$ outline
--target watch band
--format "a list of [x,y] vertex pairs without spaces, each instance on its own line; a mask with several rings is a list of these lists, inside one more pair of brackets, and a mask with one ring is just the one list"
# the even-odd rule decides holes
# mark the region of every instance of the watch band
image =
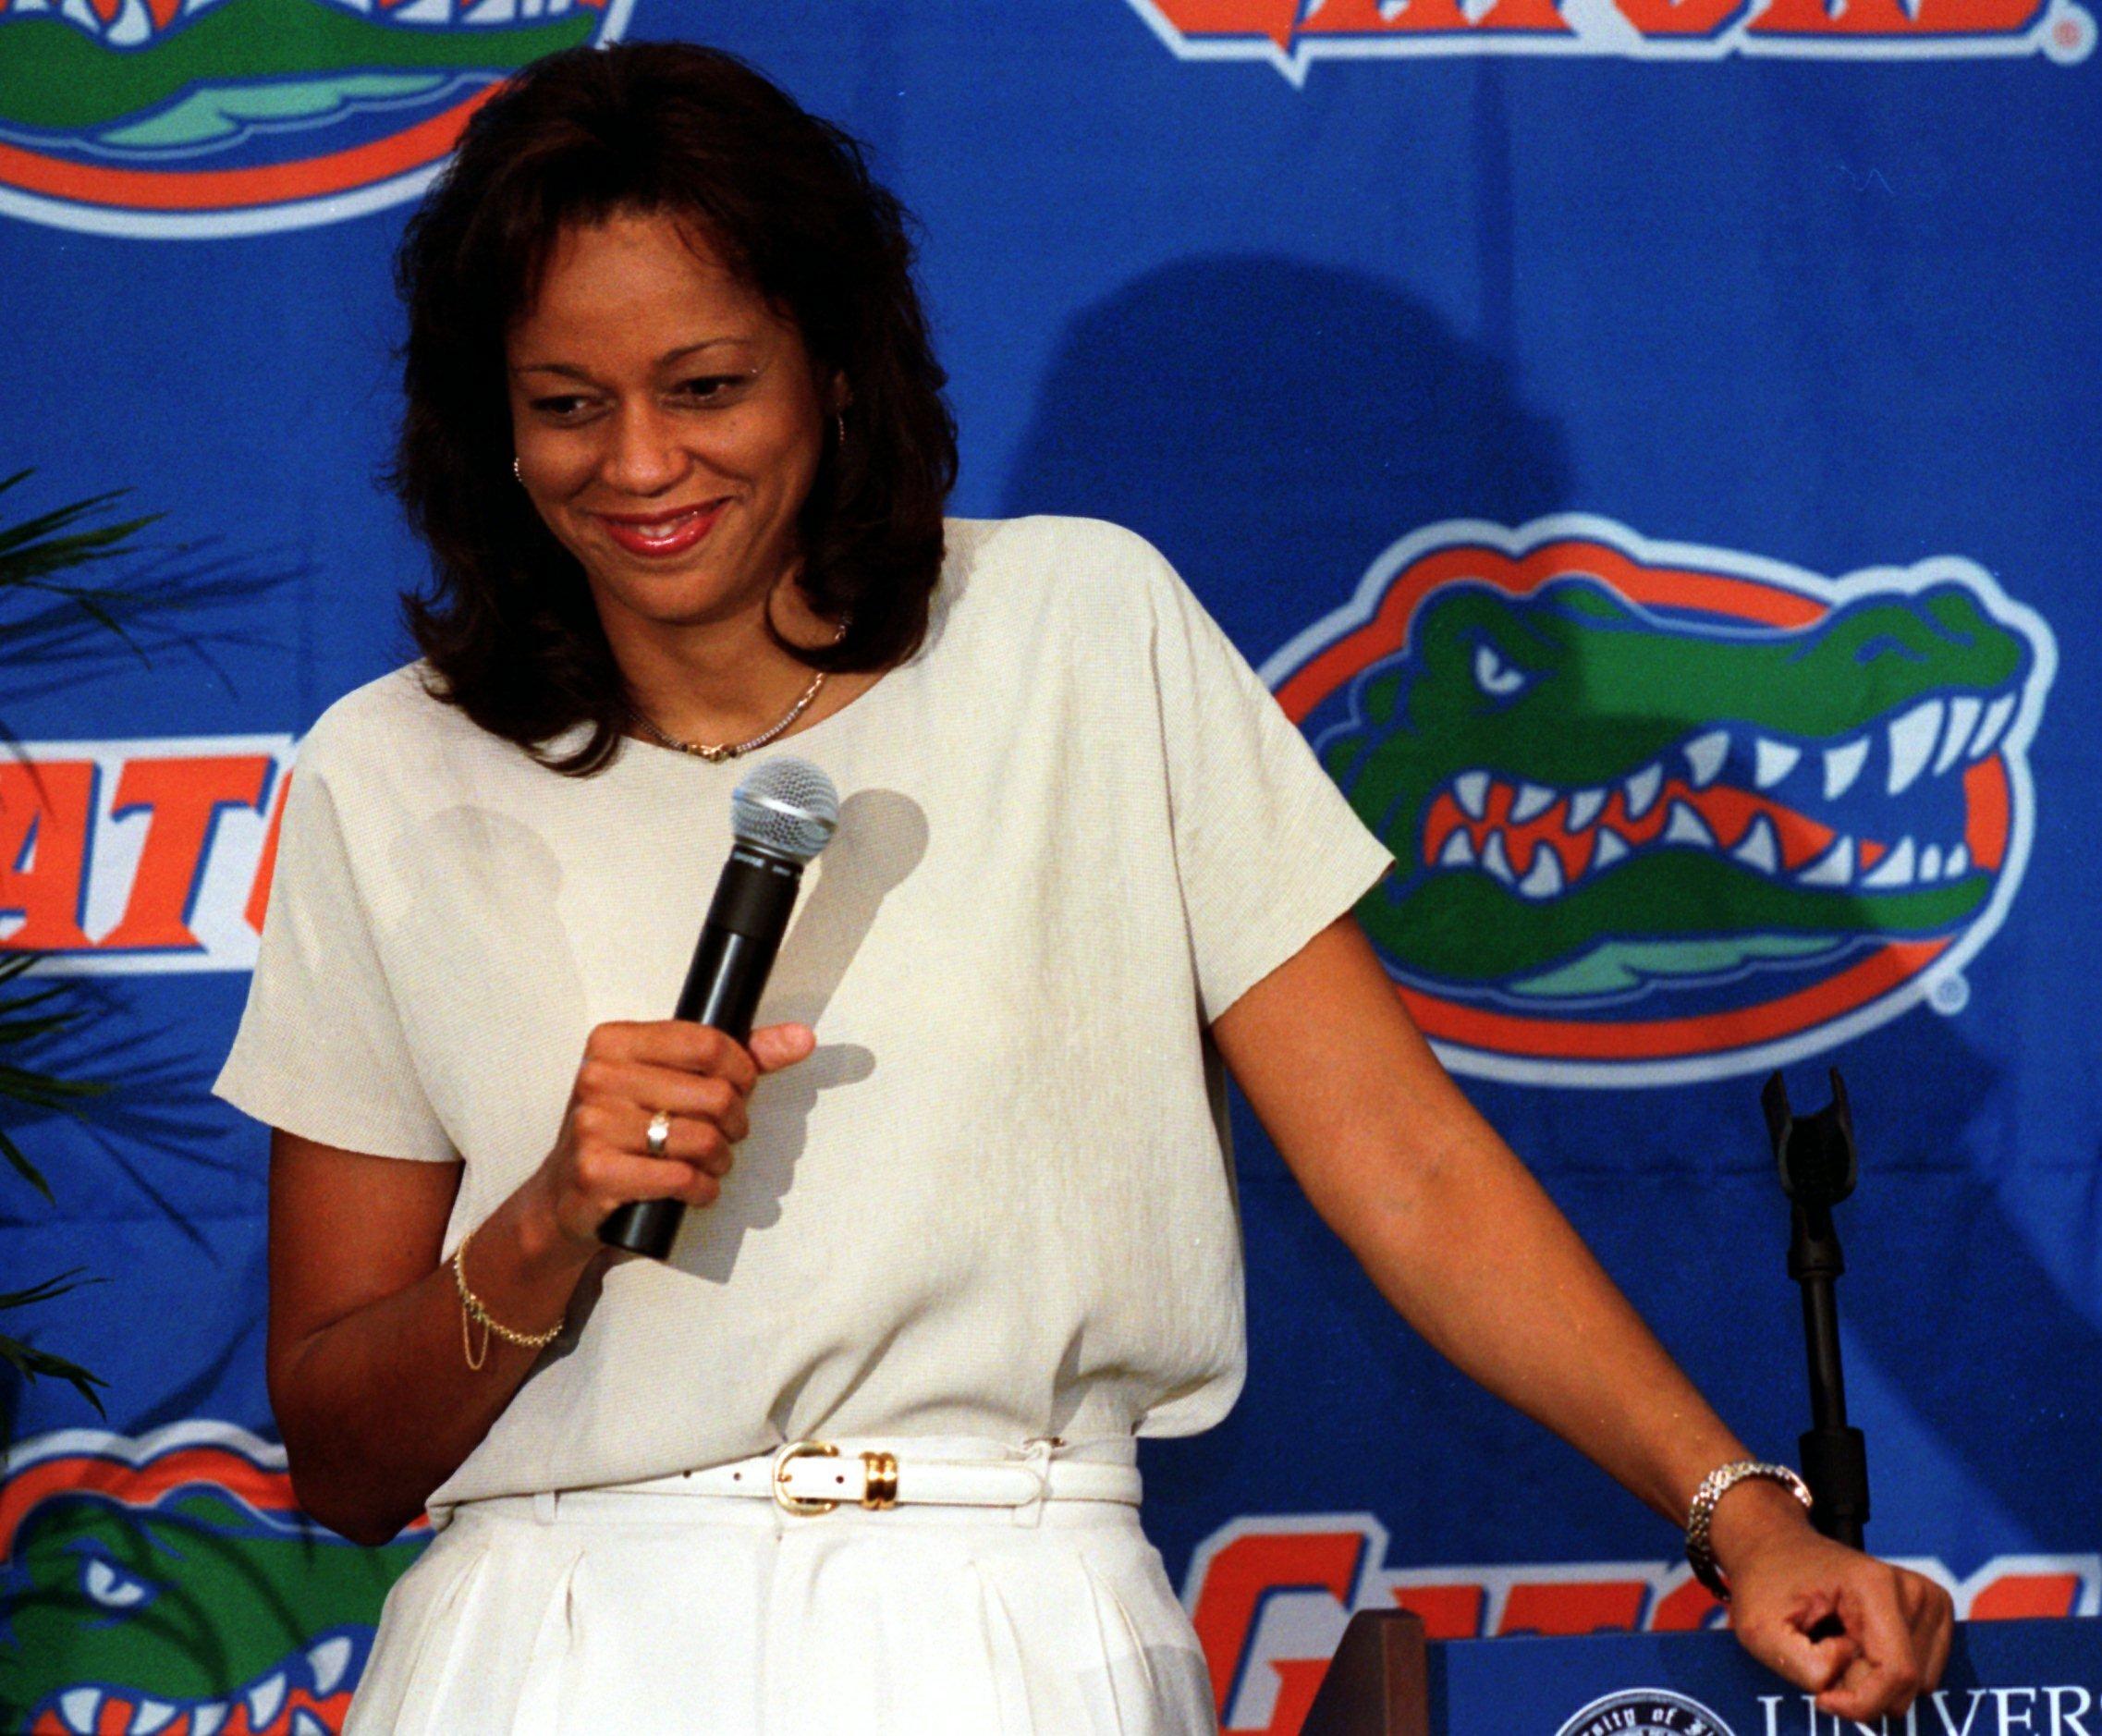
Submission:
[[1711,1472],[1699,1485],[1692,1500],[1686,1530],[1686,1557],[1697,1580],[1719,1599],[1728,1603],[1730,1595],[1713,1551],[1710,1536],[1714,1510],[1723,1494],[1741,1481],[1756,1478],[1778,1482],[1788,1486],[1807,1512],[1814,1507],[1812,1493],[1801,1476],[1791,1469],[1777,1463],[1746,1460],[1727,1463]]

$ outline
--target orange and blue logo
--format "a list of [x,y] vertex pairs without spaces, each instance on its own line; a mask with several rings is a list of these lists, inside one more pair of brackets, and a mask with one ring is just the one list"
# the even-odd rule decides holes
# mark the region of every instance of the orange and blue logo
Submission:
[[[1432,1640],[1468,1640],[1516,1635],[1570,1636],[1609,1632],[1686,1632],[1722,1624],[1725,1610],[1693,1576],[1684,1560],[1400,1565],[1383,1524],[1370,1512],[1248,1515],[1233,1519],[1198,1544],[1181,1594],[1204,1654],[1224,1736],[1299,1736],[1351,1613],[1400,1608],[1418,1616]],[[2102,1607],[2102,1557],[2091,1553],[1998,1556],[1963,1576],[1931,1557],[1906,1562],[1949,1592],[1959,1619],[1973,1620],[2095,1616]],[[1945,1729],[1971,1728],[1951,1718]]]
[[2093,16],[2075,0],[1130,0],[1168,49],[1185,60],[1253,60],[1271,64],[1296,85],[1316,60],[1467,55],[1570,55],[1643,59],[1700,60],[1733,55],[1859,60],[2043,55],[2065,65],[2083,60],[2093,51],[2096,33]]
[[320,1530],[296,1510],[283,1449],[229,1424],[198,1418],[136,1438],[97,1430],[63,1431],[21,1443],[8,1457],[0,1510],[0,1721],[28,1736],[88,1736],[98,1731],[161,1732],[161,1736],[329,1736],[339,1729],[366,1661],[385,1595],[429,1540],[421,1525],[379,1550],[356,1547]]
[[64,228],[144,237],[229,236],[330,223],[413,198],[429,184],[471,114],[504,79],[532,60],[566,47],[618,38],[633,0],[0,0],[0,213]]
[[1401,539],[1372,565],[1352,599],[1272,657],[1263,675],[1399,866],[1358,908],[1411,1012],[1455,1070],[1522,1082],[1609,1087],[1662,1084],[1761,1070],[1828,1049],[1924,1002],[1953,1015],[1970,999],[1965,968],[2006,919],[2029,860],[2037,803],[2027,755],[2058,665],[2051,630],[1974,562],[1953,556],[1828,579],[1753,555],[1650,541],[1610,520],[1572,513],[1510,529],[1476,521],[1442,522]]
[[296,745],[289,735],[18,743],[0,763],[0,951],[37,951],[47,972],[107,973],[250,970],[254,964]]

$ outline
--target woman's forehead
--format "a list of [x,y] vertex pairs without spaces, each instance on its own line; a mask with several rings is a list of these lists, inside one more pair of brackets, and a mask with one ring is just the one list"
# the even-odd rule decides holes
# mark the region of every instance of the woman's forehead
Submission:
[[513,365],[532,365],[532,352],[551,345],[646,352],[654,359],[672,349],[714,341],[766,345],[791,329],[749,280],[732,269],[698,226],[666,214],[618,213],[597,222],[568,225],[558,231],[531,300],[509,331]]

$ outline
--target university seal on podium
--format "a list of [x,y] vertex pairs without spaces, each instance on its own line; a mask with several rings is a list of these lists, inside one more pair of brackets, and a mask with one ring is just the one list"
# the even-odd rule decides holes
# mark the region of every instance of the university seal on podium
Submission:
[[1605,1696],[1584,1706],[1565,1722],[1557,1736],[1733,1736],[1733,1732],[1713,1711],[1694,1701],[1663,1689],[1635,1688]]

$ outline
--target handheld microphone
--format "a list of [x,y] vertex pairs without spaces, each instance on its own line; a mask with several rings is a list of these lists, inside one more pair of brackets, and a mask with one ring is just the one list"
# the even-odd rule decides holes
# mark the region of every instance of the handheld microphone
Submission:
[[[792,911],[803,866],[825,848],[838,823],[838,797],[827,776],[801,759],[781,758],[763,763],[738,784],[731,800],[734,844],[719,881],[673,1017],[705,1024],[741,1043],[748,1040],[756,1009]],[[687,1209],[680,1200],[659,1199],[628,1203],[610,1214],[598,1230],[602,1243],[661,1259],[668,1255]]]

